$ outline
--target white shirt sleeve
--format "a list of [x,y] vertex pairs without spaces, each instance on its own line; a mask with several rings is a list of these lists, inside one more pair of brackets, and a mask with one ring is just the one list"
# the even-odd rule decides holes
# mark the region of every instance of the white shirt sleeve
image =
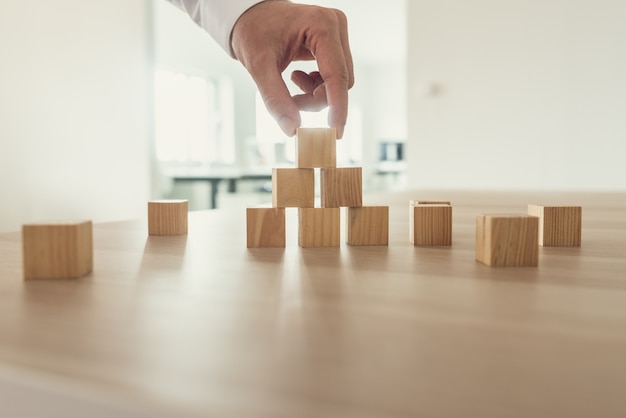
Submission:
[[221,46],[227,52],[234,57],[230,42],[232,29],[239,18],[243,13],[256,4],[263,0],[167,0],[185,11],[198,25],[206,30]]

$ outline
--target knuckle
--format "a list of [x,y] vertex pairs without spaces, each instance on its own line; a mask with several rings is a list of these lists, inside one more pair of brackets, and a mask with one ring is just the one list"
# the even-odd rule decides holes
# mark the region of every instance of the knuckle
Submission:
[[350,75],[349,79],[348,80],[348,89],[350,89],[354,86],[355,80],[353,75]]
[[344,12],[338,9],[332,9],[332,10],[335,15],[335,17],[342,27],[346,27],[348,23],[347,17]]
[[331,33],[335,31],[337,27],[341,26],[341,18],[337,12],[342,13],[335,9],[326,8],[322,7],[314,7],[311,11],[309,18],[311,19],[311,22],[315,22],[317,27],[321,34],[327,34]]
[[322,22],[331,22],[336,19],[335,18],[335,14],[333,10],[333,9],[326,8],[322,7],[314,7],[312,10],[312,15],[311,17],[316,20]]

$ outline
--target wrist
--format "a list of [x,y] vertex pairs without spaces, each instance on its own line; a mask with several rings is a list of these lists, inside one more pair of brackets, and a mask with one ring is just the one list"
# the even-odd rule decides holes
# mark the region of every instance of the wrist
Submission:
[[[246,20],[246,18],[254,19],[253,12],[258,12],[259,8],[263,9],[267,6],[271,7],[273,3],[291,3],[291,0],[262,0],[253,4],[242,12],[233,25],[232,29],[230,33],[229,42],[230,53],[232,57],[236,59],[240,59],[236,53],[236,49],[233,43],[235,37],[235,33],[238,28],[241,29],[241,23]],[[245,26],[245,23],[242,25]]]

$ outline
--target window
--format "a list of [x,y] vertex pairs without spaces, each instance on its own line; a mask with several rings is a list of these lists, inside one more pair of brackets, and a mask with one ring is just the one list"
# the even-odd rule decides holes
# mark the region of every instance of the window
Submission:
[[191,165],[232,164],[235,160],[234,123],[233,118],[233,90],[231,82],[227,79],[214,79],[207,77],[177,73],[160,70],[155,73],[155,132],[157,161],[170,165]]

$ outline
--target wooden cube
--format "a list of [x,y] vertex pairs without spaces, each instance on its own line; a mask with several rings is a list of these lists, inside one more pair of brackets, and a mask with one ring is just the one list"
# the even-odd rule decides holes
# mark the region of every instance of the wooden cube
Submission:
[[247,208],[246,212],[247,232],[247,248],[286,247],[285,218],[285,208]]
[[411,201],[409,208],[409,240],[415,246],[450,246],[452,243],[452,207],[449,202],[421,202]]
[[347,244],[354,246],[384,246],[388,245],[389,229],[389,207],[385,206],[365,206],[363,207],[355,207],[347,208],[346,225]]
[[148,223],[149,235],[184,235],[188,233],[188,200],[156,200],[148,202]]
[[321,169],[320,187],[321,191],[321,206],[329,208],[334,207],[362,207],[362,167],[349,167],[347,168],[325,168]]
[[539,218],[534,216],[520,215],[489,215],[479,214],[476,219],[476,260],[490,266],[538,266],[538,228]]
[[283,168],[274,168],[272,174],[272,207],[314,207],[315,195],[315,182],[313,169]]
[[338,247],[340,244],[340,208],[299,208],[299,245],[302,247]]
[[296,149],[296,167],[301,168],[325,168],[336,167],[336,128],[300,128],[297,130]]
[[528,205],[528,214],[539,217],[539,232],[538,239],[539,245],[545,246],[564,247],[573,247],[581,245],[582,225],[582,208],[579,206],[552,206]]
[[91,221],[70,223],[30,224],[22,226],[23,264],[24,279],[48,279],[77,278],[93,271],[93,229]]

